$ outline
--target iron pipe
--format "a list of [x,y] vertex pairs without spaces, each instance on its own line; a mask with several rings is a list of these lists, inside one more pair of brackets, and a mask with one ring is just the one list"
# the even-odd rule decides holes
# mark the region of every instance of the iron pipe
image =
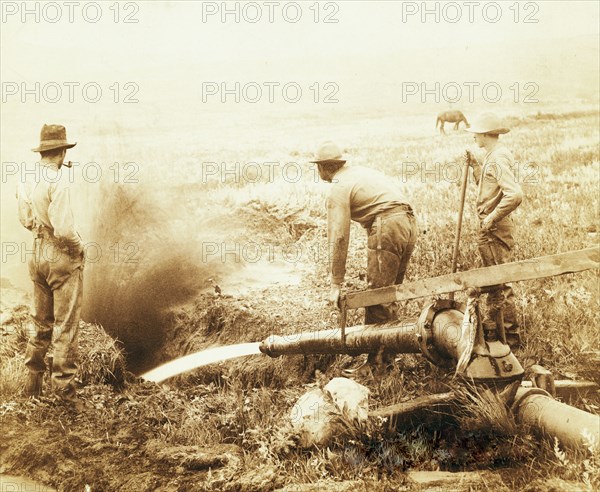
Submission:
[[356,355],[364,353],[376,353],[383,348],[386,351],[397,353],[419,353],[420,349],[417,337],[417,320],[401,321],[397,320],[392,322],[370,325],[362,325],[346,328],[345,344],[341,337],[341,328],[279,336],[271,335],[260,344],[260,351],[272,357],[284,355],[333,354],[345,354]]
[[461,337],[461,328],[463,320],[463,313],[454,309],[449,309],[437,312],[432,324],[432,343],[439,354],[446,358],[457,360],[460,356],[458,347],[458,343]]
[[517,392],[513,409],[518,422],[528,424],[542,434],[557,438],[562,445],[572,448],[585,449],[590,445],[584,435],[584,429],[595,443],[600,443],[600,416],[589,413],[553,399],[547,392],[539,389],[531,389],[520,387]]
[[278,336],[273,334],[260,344],[260,351],[273,357],[282,355],[337,354],[345,354],[356,355],[364,353],[376,353],[382,350],[392,353],[420,353],[422,349],[422,340],[435,345],[436,352],[447,358],[456,359],[460,356],[458,346],[460,338],[463,314],[454,308],[432,313],[433,317],[426,334],[418,319],[396,320],[385,323],[350,327],[345,329],[345,342],[340,328]]

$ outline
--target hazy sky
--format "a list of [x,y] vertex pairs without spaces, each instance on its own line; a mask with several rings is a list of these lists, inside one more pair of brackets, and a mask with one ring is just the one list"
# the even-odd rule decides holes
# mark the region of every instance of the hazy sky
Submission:
[[[63,2],[54,2],[59,8],[44,6],[44,2],[26,2],[33,12],[38,4],[39,19],[32,13],[23,16],[22,2],[4,2],[1,43],[3,80],[17,78],[28,81],[74,77],[103,78],[116,76],[133,78],[152,73],[162,79],[167,69],[204,66],[208,69],[225,64],[231,67],[239,64],[256,66],[269,74],[276,70],[288,71],[295,60],[303,59],[302,69],[310,71],[310,62],[336,64],[336,59],[356,55],[382,56],[409,49],[417,59],[422,49],[470,48],[520,43],[525,48],[529,43],[543,41],[553,45],[557,38],[598,35],[599,3],[594,1],[543,1],[534,2],[396,2],[392,1],[292,2],[121,2],[116,24],[114,2],[102,2],[99,21],[92,23],[100,12],[87,1],[70,8]],[[411,69],[390,64],[381,67],[382,72]],[[224,8],[239,12],[238,23],[234,12],[223,17]],[[424,7],[432,12],[423,17]],[[260,19],[254,23],[248,22],[259,15]],[[124,23],[127,18],[138,23]],[[299,21],[290,22],[300,14]],[[314,23],[318,11],[319,22]],[[499,21],[491,23],[500,14]]]
[[[110,129],[113,124],[133,130],[147,126],[172,128],[197,125],[202,115],[210,112],[214,121],[246,125],[250,112],[282,110],[289,119],[326,114],[334,115],[340,120],[355,113],[417,114],[451,106],[480,112],[488,102],[480,88],[487,83],[497,83],[503,92],[500,103],[511,103],[518,83],[518,105],[501,108],[521,114],[536,109],[522,101],[532,92],[543,106],[559,99],[561,104],[594,104],[598,97],[600,3],[595,1],[475,2],[351,1],[169,2],[28,2],[2,1],[0,52],[2,85],[0,150],[5,157],[36,138],[42,123],[56,120],[88,134],[95,129],[84,124]],[[422,108],[422,86],[457,85],[464,92],[458,102],[426,96],[427,108]],[[239,105],[230,94],[223,104],[224,89],[237,85],[261,88],[260,103],[250,103],[243,96],[255,97],[253,90],[243,95]],[[282,85],[297,84],[303,92],[298,105],[282,100]],[[474,101],[468,101],[467,83],[480,83]],[[407,83],[419,88],[419,93],[402,100]],[[270,104],[269,83],[279,84],[274,91],[276,104]],[[205,84],[214,84],[217,94],[206,95]],[[93,105],[83,96],[95,98],[97,86],[102,94]],[[335,98],[336,104],[323,104],[327,96]],[[135,104],[125,104],[126,98],[134,99]]]
[[[411,112],[402,97],[403,84],[458,84],[465,93],[456,105],[465,107],[468,82],[501,84],[504,102],[509,101],[514,84],[519,83],[519,103],[529,92],[524,84],[533,83],[542,103],[558,96],[570,100],[598,98],[600,2],[592,1],[557,1],[519,2],[312,1],[208,2],[190,1],[168,2],[2,2],[1,49],[3,141],[23,132],[33,116],[37,122],[58,118],[67,122],[79,119],[83,108],[101,120],[112,118],[125,125],[140,119],[155,124],[169,120],[174,113],[189,121],[200,112],[215,111],[218,117],[230,112],[243,119],[239,105],[221,104],[222,88],[255,83],[262,92],[259,103],[267,101],[270,89],[264,83],[278,83],[276,103],[282,103],[281,86],[290,82],[300,85],[304,94],[300,104],[282,106],[287,111],[313,110],[314,83],[318,83],[318,102],[335,92],[337,112],[363,109]],[[85,84],[98,85],[103,93],[97,104],[86,104],[81,90]],[[275,105],[246,104],[243,110],[273,110]],[[203,91],[206,83],[215,83],[218,93],[207,96]],[[123,104],[125,97],[133,97],[139,104]],[[443,98],[439,103],[446,109],[454,104]],[[420,93],[407,102],[421,103]],[[336,86],[331,91],[323,85],[330,82]],[[87,96],[95,97],[93,86]]]

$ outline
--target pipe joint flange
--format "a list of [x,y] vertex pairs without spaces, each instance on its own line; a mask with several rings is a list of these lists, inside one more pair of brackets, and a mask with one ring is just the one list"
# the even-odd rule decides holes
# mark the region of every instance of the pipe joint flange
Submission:
[[433,333],[432,329],[434,319],[438,313],[445,310],[454,309],[464,313],[466,308],[465,304],[449,299],[438,299],[424,308],[417,322],[417,337],[420,349],[425,358],[437,366],[448,366],[452,363],[437,352],[433,343]]
[[519,410],[520,412],[522,402],[527,398],[534,395],[540,395],[545,396],[551,399],[555,398],[549,393],[547,391],[540,388],[534,388],[536,387],[526,389],[521,387],[519,388],[512,404],[511,409],[517,421],[521,420],[520,419]]

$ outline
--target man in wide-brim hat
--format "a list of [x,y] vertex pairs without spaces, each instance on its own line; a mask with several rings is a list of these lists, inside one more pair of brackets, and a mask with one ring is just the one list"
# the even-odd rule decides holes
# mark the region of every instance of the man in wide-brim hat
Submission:
[[[367,280],[370,288],[377,288],[402,283],[412,253],[417,239],[417,229],[413,210],[397,185],[382,173],[374,169],[357,166],[348,166],[339,147],[334,142],[326,141],[317,150],[315,159],[310,161],[317,164],[320,177],[325,181],[332,183],[327,200],[328,242],[331,287],[329,300],[333,305],[338,306],[342,285],[344,280],[349,241],[351,219],[364,227],[368,235],[367,270]],[[367,307],[365,311],[365,324],[381,323],[397,318],[397,305],[394,303]]]
[[[473,166],[474,174],[478,187],[476,206],[480,221],[480,228],[478,234],[478,250],[484,266],[495,265],[511,261],[512,252],[514,245],[514,222],[511,214],[522,202],[523,194],[513,172],[514,160],[512,153],[499,141],[499,135],[509,133],[509,129],[501,123],[497,116],[491,113],[486,113],[477,118],[466,131],[473,133],[476,144],[487,151],[481,166],[469,153],[469,164]],[[517,323],[513,289],[508,285],[502,285],[488,294],[488,316],[484,323],[484,327],[490,330],[494,329],[502,314],[508,343],[512,346],[518,346],[521,342],[518,321]]]
[[48,157],[48,151],[57,150],[66,150],[74,147],[77,143],[68,143],[66,136],[66,130],[64,126],[60,125],[49,125],[45,124],[41,130],[40,143],[37,147],[32,149],[33,152],[45,153]]
[[34,286],[31,318],[36,332],[28,341],[25,358],[25,363],[29,371],[24,394],[30,396],[40,396],[42,392],[42,382],[46,367],[44,359],[55,332],[54,351],[52,362],[52,386],[56,394],[66,399],[72,399],[75,395],[75,377],[77,369],[77,355],[78,335],[83,287],[83,243],[75,228],[70,199],[69,177],[63,167],[66,151],[77,144],[67,142],[65,126],[59,125],[44,125],[41,131],[40,144],[31,150],[42,154],[35,173],[27,173],[18,188],[17,194],[20,223],[33,233],[34,243],[33,254],[29,261],[29,272]]

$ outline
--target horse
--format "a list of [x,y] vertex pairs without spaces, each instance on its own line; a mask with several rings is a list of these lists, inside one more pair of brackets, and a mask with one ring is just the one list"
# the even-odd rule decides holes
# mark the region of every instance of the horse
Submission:
[[470,126],[466,118],[462,112],[457,110],[453,111],[447,111],[439,113],[437,117],[436,124],[436,130],[439,125],[440,129],[440,133],[445,135],[444,126],[445,122],[454,123],[454,130],[458,130],[460,123],[463,121],[468,129]]

